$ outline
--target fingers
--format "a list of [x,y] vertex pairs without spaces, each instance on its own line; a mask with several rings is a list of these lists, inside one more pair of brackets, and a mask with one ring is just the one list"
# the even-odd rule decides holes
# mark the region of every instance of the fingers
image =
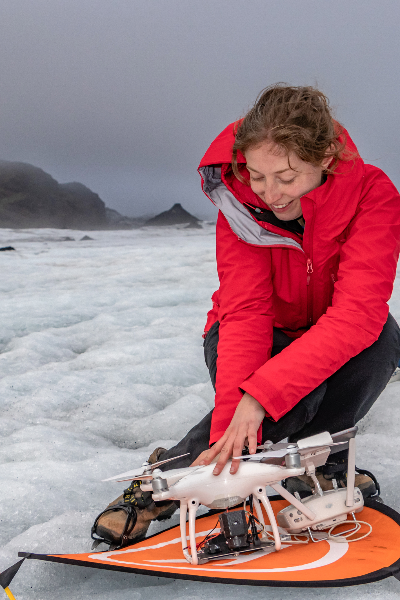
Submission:
[[228,438],[221,450],[219,458],[213,471],[213,475],[219,475],[232,455],[233,442]]
[[191,464],[190,466],[197,466],[205,464],[207,464],[208,454],[207,456],[208,451],[203,451]]
[[207,465],[211,463],[220,452],[222,446],[223,446],[226,434],[222,438],[209,449],[202,452],[198,457],[190,466],[198,466]]
[[[213,471],[213,475],[219,475],[231,457],[241,456],[246,439],[251,440],[253,451],[253,455],[256,451],[257,437],[257,432],[253,423],[244,422],[238,427],[229,427],[225,434],[214,447],[223,441],[223,445],[221,449],[219,458]],[[230,471],[231,474],[235,474],[238,470],[241,461],[232,459]]]
[[247,445],[248,445],[250,455],[251,454],[255,454],[257,449],[257,440],[258,428],[257,430],[253,424],[253,428],[249,428],[248,435]]
[[[233,434],[226,445],[228,447],[232,447],[230,456],[234,457],[237,456],[241,456],[244,446],[247,440],[250,454],[256,454],[257,440],[258,424],[252,421],[244,424]],[[241,460],[232,458],[230,473],[233,474],[237,473]],[[220,472],[225,465],[228,459],[222,461],[218,460],[216,467],[218,467]],[[218,474],[215,468],[214,470],[214,474]]]
[[203,451],[191,465],[192,466],[198,466],[207,465],[211,463],[214,457],[212,452],[211,451],[212,449],[204,451]]
[[[241,456],[247,435],[247,431],[238,432],[234,441],[233,448],[232,456]],[[230,474],[235,474],[238,470],[241,461],[239,460],[232,459],[232,462],[230,470]]]
[[[228,428],[223,436],[216,442],[212,448],[201,453],[199,457],[192,463],[192,466],[205,465],[209,465],[217,456],[217,461],[213,471],[213,475],[219,475],[229,460],[234,456],[240,456],[246,440],[248,444],[250,454],[255,454],[257,446],[257,437],[258,429],[265,415],[265,411],[257,401],[251,395],[245,394],[237,407],[234,415]],[[230,470],[230,474],[235,474],[238,470],[241,461],[232,459]]]

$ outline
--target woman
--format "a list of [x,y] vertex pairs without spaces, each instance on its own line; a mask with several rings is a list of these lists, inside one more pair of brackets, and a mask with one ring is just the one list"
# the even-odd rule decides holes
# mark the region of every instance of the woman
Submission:
[[[400,230],[400,196],[392,183],[380,169],[364,164],[347,132],[332,118],[327,98],[315,88],[278,85],[265,89],[244,119],[228,126],[210,146],[199,166],[204,192],[219,209],[217,228],[217,265],[221,288],[213,295],[213,308],[209,313],[205,333],[205,357],[216,393],[215,408],[176,446],[168,451],[157,449],[149,460],[154,461],[186,453],[190,455],[173,463],[175,467],[216,462],[213,474],[218,475],[232,456],[240,455],[245,445],[254,454],[258,443],[269,439],[275,442],[287,437],[292,441],[326,430],[333,433],[353,426],[364,416],[385,387],[400,358],[400,337],[398,325],[388,311],[399,252]],[[174,508],[171,504],[156,506],[135,484],[96,520],[95,529],[104,539],[121,544],[121,527],[126,528],[124,544],[143,537],[152,518],[166,518]],[[336,454],[320,475],[325,490],[333,477],[345,481],[345,456]],[[366,496],[376,493],[374,482],[368,477],[359,477],[358,485]],[[303,489],[310,482],[287,480],[294,489]],[[239,461],[232,460],[231,473],[237,472]]]

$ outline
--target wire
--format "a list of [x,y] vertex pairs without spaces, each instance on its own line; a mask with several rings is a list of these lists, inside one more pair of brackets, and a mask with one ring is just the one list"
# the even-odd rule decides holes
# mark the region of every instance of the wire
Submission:
[[254,520],[260,527],[260,528],[259,532],[263,531],[266,533],[270,533],[266,531],[264,526],[254,514],[246,510],[245,509],[245,513],[249,516],[249,521]]
[[[259,521],[259,519],[252,514],[247,511],[244,511],[258,523],[261,528],[259,532],[263,531],[271,540],[275,540],[273,533],[267,530],[263,524]],[[307,537],[308,538],[306,541],[298,540],[297,539],[293,540],[291,539],[289,543],[291,544],[302,543],[308,543],[309,538],[310,540],[308,533],[303,533],[305,534],[298,534],[299,536],[303,535]],[[292,536],[296,538],[298,536]]]
[[[372,532],[372,525],[364,521],[360,521],[346,520],[331,527],[327,533],[329,539],[333,541],[344,543],[345,542],[349,542],[347,543],[359,541],[369,536]],[[346,534],[340,535],[341,534],[332,535],[332,531],[339,525],[345,524],[344,523],[356,524],[356,529],[351,531]],[[351,536],[354,535],[361,529],[361,525],[365,525],[369,527],[369,531],[360,537],[358,537],[355,539],[347,539]]]
[[[355,520],[345,520],[332,526],[328,531],[326,540],[336,541],[340,543],[347,542],[353,542],[362,540],[369,536],[372,532],[372,525],[364,521],[360,521],[353,519]],[[292,539],[286,543],[293,544],[307,544],[312,539],[308,531],[303,533],[295,534],[289,534]],[[340,525],[348,523],[355,525],[355,529],[343,535],[337,534],[332,534],[333,530]],[[273,533],[267,530],[263,524],[253,515],[247,511],[246,511],[261,527],[260,531],[263,531],[270,539],[274,539]],[[361,529],[361,525],[366,525],[370,530],[359,538],[349,540],[348,538],[356,534]],[[305,540],[299,540],[298,537],[305,537]]]
[[[294,539],[295,540],[291,540],[290,543],[305,543],[307,544],[310,540],[311,539],[308,533],[304,532],[304,533],[295,534],[291,534]],[[298,537],[299,537],[302,536],[306,537],[306,540],[299,540]]]
[[[335,524],[327,530],[327,537],[318,541],[326,541],[328,540],[340,543],[347,543],[359,541],[369,536],[372,532],[372,525],[367,522],[355,520],[345,520]],[[251,522],[259,524],[259,532],[262,532],[272,540],[274,540],[274,536],[272,532],[268,531],[265,526],[254,514],[247,510],[243,511],[248,515],[249,519],[248,527],[251,528]],[[285,542],[291,544],[308,544],[312,538],[308,532],[302,532],[304,533],[290,534],[291,539]],[[214,527],[196,546],[198,551],[207,541],[209,541],[221,534],[218,533],[211,535],[218,526],[220,520],[218,519]],[[355,526],[355,528],[347,533],[339,534],[332,534],[332,532],[338,525],[351,524]],[[352,536],[356,534],[360,531],[362,525],[366,525],[369,529],[365,534],[354,539],[348,539]],[[297,538],[302,537],[306,538],[304,541]]]
[[[316,541],[326,541],[328,540],[340,543],[347,543],[359,541],[369,536],[372,532],[372,525],[367,522],[363,521],[353,520],[345,520],[332,526],[327,532],[327,537],[323,539]],[[343,524],[351,524],[356,527],[352,530],[342,534],[332,534],[333,529]],[[307,543],[311,540],[311,535],[307,532],[302,533],[293,535],[293,536],[298,543]],[[369,529],[365,534],[361,536],[354,539],[348,539],[352,536],[356,534],[360,530],[362,525],[366,525]],[[307,542],[302,542],[299,540],[297,540],[298,536],[304,536],[307,538]],[[289,544],[295,543],[292,539]]]
[[213,536],[211,536],[212,532],[216,529],[219,523],[219,520],[217,520],[216,524],[210,532],[197,544],[196,543],[196,548],[199,549],[209,540],[213,538],[218,536],[220,534],[216,534]]

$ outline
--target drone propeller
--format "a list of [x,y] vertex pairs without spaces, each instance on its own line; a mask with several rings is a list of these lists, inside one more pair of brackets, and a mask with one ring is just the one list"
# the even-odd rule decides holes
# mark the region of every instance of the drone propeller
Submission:
[[[296,450],[302,454],[306,451],[309,452],[315,449],[325,446],[331,447],[348,444],[348,435],[354,438],[353,430],[347,430],[331,436],[328,432],[323,432],[300,440],[296,443],[282,443],[274,444],[267,442],[263,445],[259,447],[265,449],[265,451],[257,454],[234,457],[235,459],[256,461],[257,462],[276,462],[277,459],[282,459],[288,454],[290,450]],[[333,441],[332,437],[335,437],[335,441]]]
[[[157,472],[157,471],[154,472],[153,481],[159,477],[167,482],[167,485],[170,487],[182,479],[186,476],[197,470],[202,468],[202,465],[191,467],[187,467],[180,469],[172,469],[167,471],[161,472],[162,471]],[[151,491],[150,487],[146,489],[146,486],[151,486],[151,482],[148,478],[148,480],[144,481],[140,488],[144,491]]]
[[359,427],[355,426],[354,427],[332,434],[332,439],[336,442],[349,442],[349,440],[355,437],[357,433]]
[[284,448],[286,448],[289,442],[281,442],[273,444],[271,441],[266,441],[266,442],[258,446],[257,445],[257,450],[278,450]]
[[110,481],[126,481],[141,480],[146,479],[150,481],[153,477],[152,472],[157,468],[164,464],[183,457],[188,455],[188,453],[182,455],[159,461],[155,463],[151,464],[146,463],[142,466],[141,470],[135,469],[104,480],[105,482]]
[[[330,445],[333,443],[333,439],[331,435],[327,432],[322,432],[322,433],[307,437],[302,439],[297,442],[297,448],[306,448],[314,446]],[[286,449],[290,443],[292,445],[294,444],[289,442],[286,443],[282,442],[274,444],[270,441],[266,441],[265,443],[257,447],[257,449],[261,449],[269,451],[273,450],[277,450]]]

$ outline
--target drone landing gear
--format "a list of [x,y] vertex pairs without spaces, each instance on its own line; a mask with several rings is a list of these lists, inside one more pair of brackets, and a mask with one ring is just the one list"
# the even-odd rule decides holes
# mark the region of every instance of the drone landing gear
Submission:
[[[257,519],[251,514],[244,510],[237,510],[230,512],[225,512],[220,515],[219,520],[221,533],[204,542],[200,550],[196,540],[196,533],[195,529],[196,515],[199,504],[198,499],[192,499],[187,503],[181,501],[180,510],[180,528],[183,554],[188,562],[194,565],[203,564],[208,561],[230,556],[235,556],[244,552],[253,552],[273,547],[275,551],[281,550],[281,539],[273,510],[268,497],[262,487],[258,487],[253,490],[253,502],[257,515]],[[269,520],[274,541],[266,538],[264,517],[259,503],[263,505]],[[187,543],[186,518],[187,511],[189,515],[189,535],[190,551]],[[257,520],[262,527],[261,540],[255,523]],[[249,522],[247,522],[246,514],[248,514]],[[249,533],[249,526],[252,532]]]
[[266,494],[265,488],[258,487],[253,490],[253,501],[255,505],[256,510],[258,519],[263,526],[265,525],[264,519],[260,505],[260,501],[263,506],[265,510],[269,520],[271,526],[273,537],[274,537],[275,551],[279,551],[281,548],[281,538],[279,533],[277,524],[275,516],[268,497]]
[[[199,504],[198,500],[192,499],[188,504],[181,501],[180,506],[180,525],[182,548],[184,556],[188,562],[195,565],[199,564],[197,553],[195,525],[197,508],[198,508]],[[189,538],[191,553],[190,553],[187,545],[186,522],[186,516],[188,511],[189,513]]]

